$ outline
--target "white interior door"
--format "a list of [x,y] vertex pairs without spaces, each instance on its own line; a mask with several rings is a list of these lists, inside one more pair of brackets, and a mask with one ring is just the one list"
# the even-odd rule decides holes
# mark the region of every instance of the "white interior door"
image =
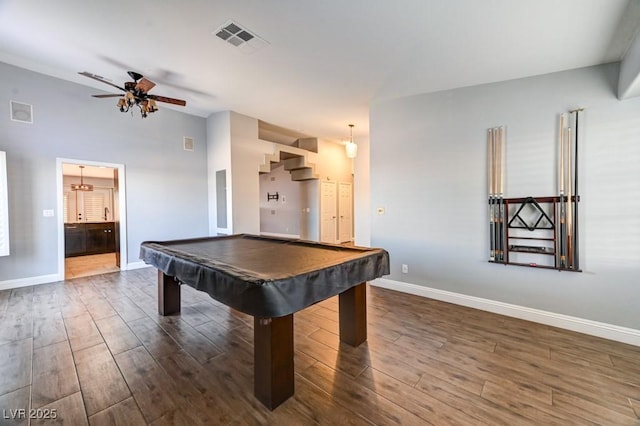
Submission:
[[322,181],[320,189],[320,209],[321,213],[320,218],[320,241],[327,243],[337,243],[337,185],[335,181]]
[[338,184],[338,227],[339,241],[340,243],[349,242],[352,240],[352,229],[353,219],[352,207],[353,203],[352,196],[352,184],[350,183],[342,182]]

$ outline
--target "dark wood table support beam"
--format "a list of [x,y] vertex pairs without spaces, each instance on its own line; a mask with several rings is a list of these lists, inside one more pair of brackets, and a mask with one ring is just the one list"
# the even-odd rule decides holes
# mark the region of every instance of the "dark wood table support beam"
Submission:
[[180,312],[181,303],[180,290],[180,286],[174,277],[166,275],[162,271],[158,270],[158,311],[160,315],[165,316]]
[[340,341],[356,347],[367,340],[367,321],[366,298],[366,281],[347,290],[339,295],[339,321]]
[[260,318],[254,317],[254,391],[256,398],[272,411],[294,394],[294,368],[293,313],[285,316],[276,318]]

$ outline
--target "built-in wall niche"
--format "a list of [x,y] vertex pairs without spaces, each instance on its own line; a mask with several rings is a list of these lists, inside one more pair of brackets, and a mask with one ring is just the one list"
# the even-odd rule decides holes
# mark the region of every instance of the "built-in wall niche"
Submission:
[[7,170],[6,163],[6,153],[0,150],[0,256],[6,256],[10,255],[9,236],[8,200]]
[[303,230],[301,226],[302,212],[307,205],[303,203],[307,196],[304,188],[300,182],[291,180],[291,175],[281,162],[274,166],[271,173],[259,175],[260,195],[260,232],[264,235],[285,236],[295,238],[302,238]]

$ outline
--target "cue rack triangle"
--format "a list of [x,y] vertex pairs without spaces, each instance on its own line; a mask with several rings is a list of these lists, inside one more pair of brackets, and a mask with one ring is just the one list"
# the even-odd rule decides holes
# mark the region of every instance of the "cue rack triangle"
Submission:
[[491,128],[487,130],[488,158],[487,162],[488,174],[489,257],[489,262],[507,265],[527,266],[562,271],[581,272],[579,261],[579,219],[578,210],[580,198],[578,190],[579,177],[578,172],[578,147],[583,109],[575,109],[560,115],[558,132],[557,157],[557,183],[558,195],[541,197],[505,198],[505,158],[506,132],[504,126]]

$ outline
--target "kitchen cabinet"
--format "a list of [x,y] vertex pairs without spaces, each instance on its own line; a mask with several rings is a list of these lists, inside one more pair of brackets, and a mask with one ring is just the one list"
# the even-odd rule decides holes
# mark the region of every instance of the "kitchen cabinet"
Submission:
[[65,224],[65,257],[69,257],[96,254],[108,253],[115,252],[115,226],[114,222],[102,222],[98,223],[69,223]]

